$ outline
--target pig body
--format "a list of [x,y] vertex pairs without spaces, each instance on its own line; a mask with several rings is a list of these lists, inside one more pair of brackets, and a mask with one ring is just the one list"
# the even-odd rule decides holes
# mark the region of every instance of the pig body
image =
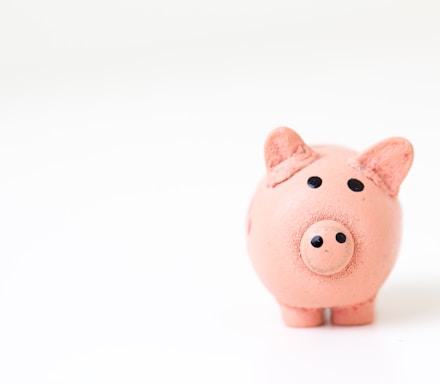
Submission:
[[401,232],[401,213],[397,195],[400,184],[410,168],[413,156],[412,145],[404,139],[394,138],[386,140],[360,154],[344,148],[329,146],[308,147],[297,134],[288,128],[278,128],[272,132],[266,142],[265,151],[267,173],[257,188],[249,209],[247,226],[248,249],[251,260],[259,277],[281,306],[283,319],[287,325],[301,327],[321,325],[324,321],[323,309],[328,308],[332,310],[331,320],[334,324],[353,325],[371,323],[374,318],[374,302],[377,292],[388,276],[397,258]]

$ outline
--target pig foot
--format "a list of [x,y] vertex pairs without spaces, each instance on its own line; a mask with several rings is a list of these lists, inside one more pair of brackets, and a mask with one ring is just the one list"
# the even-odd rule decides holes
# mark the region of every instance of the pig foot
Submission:
[[331,322],[336,325],[362,325],[371,323],[374,319],[374,297],[366,302],[361,303],[354,305],[349,306],[332,308]]
[[323,309],[319,308],[306,308],[292,307],[284,305],[281,305],[282,317],[285,324],[290,327],[313,327],[318,326],[324,323],[324,318]]

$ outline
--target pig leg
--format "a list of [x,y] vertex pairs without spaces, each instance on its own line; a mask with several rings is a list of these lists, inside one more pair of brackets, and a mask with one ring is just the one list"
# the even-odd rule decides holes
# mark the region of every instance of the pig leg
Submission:
[[365,302],[354,305],[342,307],[338,307],[332,308],[331,322],[336,325],[360,325],[372,323],[374,319],[374,303],[375,297]]
[[323,309],[319,308],[308,308],[292,307],[281,304],[282,317],[285,324],[290,327],[313,327],[318,326],[324,323],[324,318]]

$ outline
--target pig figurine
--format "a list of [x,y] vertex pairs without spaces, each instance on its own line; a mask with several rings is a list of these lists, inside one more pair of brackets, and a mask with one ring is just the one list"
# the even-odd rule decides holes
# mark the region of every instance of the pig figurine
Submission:
[[411,143],[402,138],[389,138],[358,154],[351,150],[335,146],[307,146],[297,133],[287,127],[280,127],[271,132],[265,144],[265,160],[267,173],[258,187],[250,205],[247,220],[247,239],[250,258],[259,277],[280,305],[284,322],[290,327],[313,327],[324,323],[324,309],[331,309],[331,323],[338,325],[358,325],[371,323],[374,319],[374,302],[379,289],[389,274],[397,257],[401,232],[401,213],[397,196],[400,185],[410,169],[413,158],[413,149]]

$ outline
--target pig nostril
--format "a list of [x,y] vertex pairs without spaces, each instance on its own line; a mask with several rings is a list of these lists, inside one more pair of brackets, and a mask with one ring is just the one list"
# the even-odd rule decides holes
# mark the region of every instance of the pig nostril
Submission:
[[337,242],[342,243],[340,244],[345,243],[346,239],[346,235],[344,233],[340,232],[336,234],[336,238]]
[[316,248],[318,248],[322,246],[323,244],[323,240],[321,236],[314,236],[311,240],[311,245]]

